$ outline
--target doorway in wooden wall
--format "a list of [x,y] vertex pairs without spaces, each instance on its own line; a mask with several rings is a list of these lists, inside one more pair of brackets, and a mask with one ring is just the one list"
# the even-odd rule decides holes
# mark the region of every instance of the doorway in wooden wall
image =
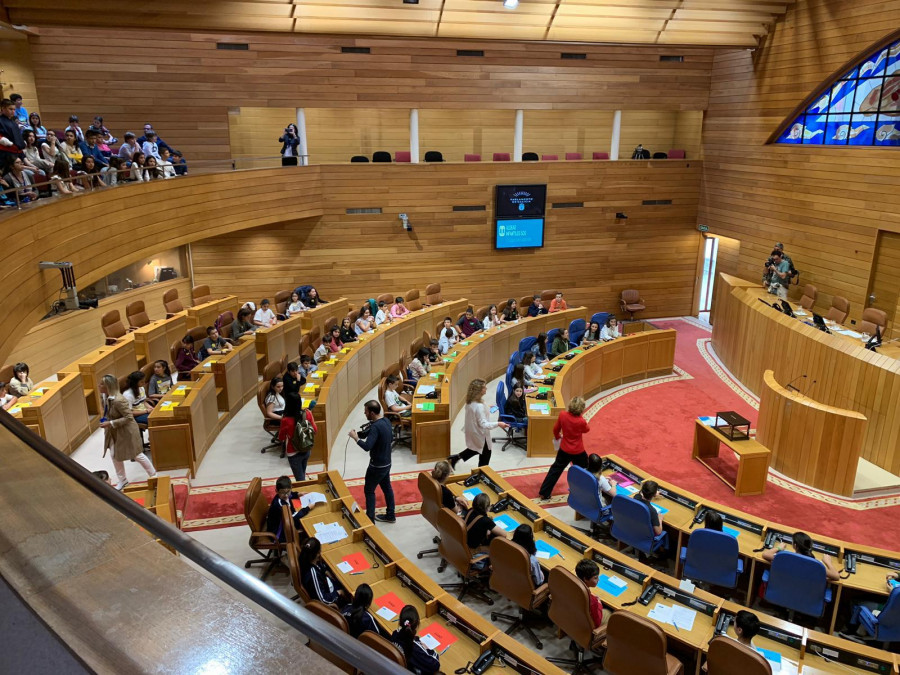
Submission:
[[871,270],[866,301],[866,307],[872,307],[883,310],[887,315],[887,326],[886,335],[889,335],[897,312],[900,299],[900,233],[885,231],[881,230],[878,234]]
[[714,289],[716,280],[719,273],[723,273],[736,276],[741,242],[735,239],[707,233],[701,233],[702,241],[699,252],[697,279],[695,289],[695,315],[703,321],[711,322],[714,298]]

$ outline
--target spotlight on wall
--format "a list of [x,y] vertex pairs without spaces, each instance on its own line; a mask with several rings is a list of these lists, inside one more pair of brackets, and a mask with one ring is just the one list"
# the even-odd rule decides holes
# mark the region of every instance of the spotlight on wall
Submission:
[[505,8],[510,9],[515,9],[517,8],[519,4],[519,0],[503,0],[503,4]]
[[623,212],[617,212],[616,215],[616,219],[626,219],[629,217]]
[[405,213],[400,213],[399,218],[401,221],[404,230],[408,231],[412,231],[412,227],[409,221],[408,215]]

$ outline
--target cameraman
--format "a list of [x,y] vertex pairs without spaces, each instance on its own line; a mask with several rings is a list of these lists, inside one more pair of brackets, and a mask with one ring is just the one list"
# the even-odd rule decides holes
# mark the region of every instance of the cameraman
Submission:
[[299,138],[296,124],[291,123],[285,128],[283,136],[279,137],[278,141],[282,143],[281,155],[282,157],[282,166],[298,166],[298,158]]
[[782,259],[788,263],[790,271],[790,279],[795,276],[793,263],[791,258],[785,254],[783,249],[784,247],[783,243],[778,242],[774,245],[773,250],[766,262],[765,261],[762,281],[764,287],[768,288],[771,282],[769,268],[773,265],[774,261],[773,257],[776,251],[780,253],[782,257]]
[[772,263],[767,268],[768,277],[770,281],[768,288],[768,292],[776,295],[781,299],[787,299],[787,290],[791,280],[790,269],[790,265],[784,258],[782,253],[776,249],[772,255]]

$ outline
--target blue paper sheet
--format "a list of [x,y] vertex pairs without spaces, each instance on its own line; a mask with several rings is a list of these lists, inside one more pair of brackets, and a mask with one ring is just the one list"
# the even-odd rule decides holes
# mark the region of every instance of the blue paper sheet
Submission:
[[611,576],[604,574],[599,577],[599,580],[597,586],[599,589],[612,596],[617,597],[627,590],[627,585],[623,586],[618,586],[612,582]]
[[733,528],[723,525],[722,531],[730,535],[735,538],[739,538],[739,531]]
[[536,548],[538,552],[542,551],[546,553],[551,557],[555,555],[560,555],[560,551],[558,549],[542,540],[538,540],[536,543]]
[[503,528],[507,532],[514,532],[519,525],[509,514],[502,514],[493,518],[495,523]]
[[778,652],[754,646],[754,649],[764,657],[772,665],[775,672],[779,671],[782,660],[782,655]]
[[477,486],[475,487],[468,488],[463,492],[463,496],[470,502],[479,494],[483,491]]
[[[626,487],[616,484],[616,494],[622,496],[629,497],[637,493],[638,489],[637,485],[631,485]],[[652,505],[660,515],[666,514],[669,510],[665,508],[653,502]]]

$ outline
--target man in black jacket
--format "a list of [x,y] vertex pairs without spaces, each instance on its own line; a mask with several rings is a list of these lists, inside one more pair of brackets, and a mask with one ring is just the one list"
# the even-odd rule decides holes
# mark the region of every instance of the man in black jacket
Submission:
[[[364,405],[364,413],[370,424],[365,431],[358,432],[354,429],[349,432],[349,436],[365,451],[369,453],[370,458],[365,477],[364,490],[366,506],[366,513],[370,520],[391,523],[396,522],[394,495],[390,480],[392,433],[390,421],[383,417],[380,404],[375,400],[369,400]],[[386,513],[375,515],[375,486],[380,486],[386,500]]]
[[2,168],[4,172],[11,166],[15,158],[22,155],[25,145],[21,130],[16,120],[15,105],[10,99],[3,99],[0,103],[0,152],[2,152]]

